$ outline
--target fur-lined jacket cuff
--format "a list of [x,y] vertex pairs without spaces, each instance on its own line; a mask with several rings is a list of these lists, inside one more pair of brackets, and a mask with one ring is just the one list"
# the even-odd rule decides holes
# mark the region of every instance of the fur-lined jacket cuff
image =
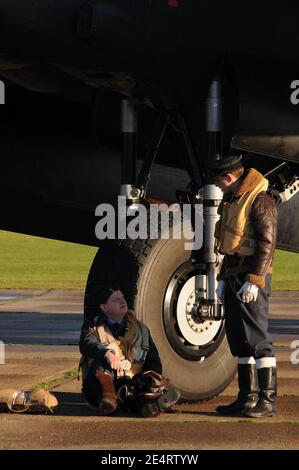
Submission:
[[251,282],[251,283],[256,285],[260,288],[264,288],[265,286],[265,278],[261,276],[259,276],[252,274],[247,274],[245,278],[247,280],[245,281]]

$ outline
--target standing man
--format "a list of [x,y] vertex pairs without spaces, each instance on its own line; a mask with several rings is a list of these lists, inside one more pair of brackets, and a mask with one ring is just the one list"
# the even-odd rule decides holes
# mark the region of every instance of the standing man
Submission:
[[177,402],[180,396],[179,392],[162,375],[162,366],[158,352],[147,327],[135,317],[134,313],[128,309],[123,293],[119,290],[106,286],[100,286],[98,290],[98,314],[93,320],[85,319],[82,327],[80,341],[81,363],[83,371],[83,396],[91,408],[105,415],[112,414],[121,404],[126,410],[140,413],[144,417],[153,417],[168,409]]
[[242,156],[230,155],[212,164],[211,169],[215,176],[214,184],[225,192],[219,208],[220,219],[216,226],[215,234],[217,251],[225,255],[218,280],[217,297],[224,303],[225,313],[225,326],[228,340],[232,354],[238,358],[238,379],[239,391],[236,401],[226,406],[220,406],[215,410],[222,415],[230,415],[243,413],[247,416],[254,417],[272,416],[277,410],[277,379],[276,362],[268,329],[268,305],[271,288],[272,261],[276,244],[277,214],[275,202],[267,192],[268,182],[259,172],[252,168],[245,171],[241,161]]

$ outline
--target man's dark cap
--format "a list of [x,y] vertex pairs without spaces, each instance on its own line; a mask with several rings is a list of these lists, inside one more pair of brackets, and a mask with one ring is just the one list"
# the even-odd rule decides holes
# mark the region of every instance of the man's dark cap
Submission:
[[99,304],[105,304],[108,300],[111,295],[118,290],[119,290],[119,287],[111,286],[106,286],[102,285],[98,287],[98,289],[97,296]]
[[222,176],[241,167],[242,167],[242,155],[240,154],[238,155],[229,155],[220,160],[215,161],[210,164],[209,167],[210,170],[213,174],[215,178],[218,176]]

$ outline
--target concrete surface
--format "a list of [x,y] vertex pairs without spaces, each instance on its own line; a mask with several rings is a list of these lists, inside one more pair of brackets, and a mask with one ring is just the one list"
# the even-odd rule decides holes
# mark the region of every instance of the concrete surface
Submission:
[[[97,416],[87,408],[80,393],[80,382],[74,379],[52,389],[61,403],[54,415],[28,415],[0,414],[0,449],[122,449],[189,449],[299,449],[299,365],[291,364],[290,357],[293,351],[290,347],[293,340],[299,340],[299,292],[293,293],[276,293],[271,300],[271,329],[274,335],[279,371],[279,412],[275,417],[258,420],[243,417],[225,418],[218,416],[214,411],[217,404],[228,403],[237,392],[236,380],[220,395],[209,402],[177,405],[173,413],[164,414],[154,419],[145,419],[120,413],[112,417]],[[79,356],[77,342],[82,319],[83,291],[0,291],[0,339],[6,343],[6,365],[0,365],[0,387],[25,389],[63,375],[66,371],[77,367]],[[1,301],[1,295],[19,296],[19,300]]]

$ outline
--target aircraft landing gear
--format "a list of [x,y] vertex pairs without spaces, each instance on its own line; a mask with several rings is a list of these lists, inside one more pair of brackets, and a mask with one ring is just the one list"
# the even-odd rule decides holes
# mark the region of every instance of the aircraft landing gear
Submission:
[[[163,372],[180,391],[183,399],[192,400],[207,400],[224,390],[235,375],[236,367],[235,361],[230,353],[225,333],[221,306],[217,302],[215,291],[217,285],[214,248],[214,229],[217,218],[217,207],[222,196],[215,186],[207,180],[202,193],[202,202],[204,206],[205,228],[203,252],[196,255],[185,249],[185,240],[172,237],[173,233],[185,223],[184,219],[178,221],[173,218],[168,239],[128,239],[104,242],[97,254],[90,271],[86,288],[85,301],[85,315],[91,317],[95,315],[97,310],[96,293],[98,284],[108,283],[119,286],[126,296],[130,308],[134,308],[138,318],[142,319],[149,327],[160,354],[164,368]],[[145,195],[151,168],[169,120],[169,115],[161,116],[154,136],[150,154],[146,157],[139,177],[135,179],[137,121],[134,108],[124,99],[122,111],[123,151],[121,190],[121,194],[126,196],[129,207],[137,206]],[[213,83],[208,103],[208,115],[209,157],[214,157],[219,149],[220,126],[219,109],[219,86]],[[180,113],[174,113],[185,141],[188,159],[195,176],[195,183],[198,189],[203,186],[201,172],[194,157],[191,143],[183,117]],[[185,235],[190,239],[193,233],[190,221],[184,229]]]

